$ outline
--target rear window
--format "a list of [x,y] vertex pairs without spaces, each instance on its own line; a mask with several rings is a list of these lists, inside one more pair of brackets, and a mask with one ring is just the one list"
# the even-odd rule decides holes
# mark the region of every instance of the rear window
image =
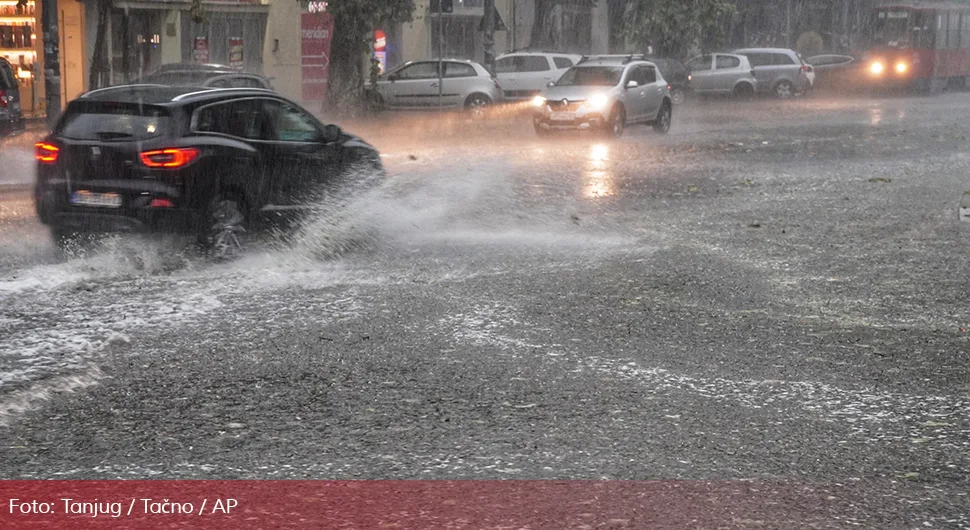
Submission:
[[158,136],[169,132],[171,127],[171,118],[165,108],[134,104],[126,104],[98,102],[78,102],[71,103],[56,131],[57,135],[71,139],[108,141],[113,140],[142,140]]

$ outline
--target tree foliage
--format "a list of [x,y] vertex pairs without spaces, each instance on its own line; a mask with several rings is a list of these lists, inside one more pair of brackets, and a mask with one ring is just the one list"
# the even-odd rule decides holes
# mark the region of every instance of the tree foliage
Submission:
[[626,21],[624,32],[628,40],[645,50],[647,46],[652,46],[655,54],[676,57],[683,57],[697,47],[707,51],[722,45],[726,37],[731,18],[736,14],[736,8],[733,0],[633,0],[632,8]]
[[354,114],[364,107],[364,82],[368,77],[372,64],[368,59],[374,39],[374,31],[381,24],[410,21],[414,7],[414,0],[329,0],[326,11],[333,17],[334,29],[331,44],[330,70],[327,91],[326,106],[329,111],[341,114]]
[[535,0],[535,9],[534,20],[529,45],[533,48],[541,49],[546,48],[563,49],[564,38],[568,40],[568,35],[563,35],[564,30],[559,24],[562,18],[562,11],[567,8],[574,8],[588,10],[597,4],[598,0]]

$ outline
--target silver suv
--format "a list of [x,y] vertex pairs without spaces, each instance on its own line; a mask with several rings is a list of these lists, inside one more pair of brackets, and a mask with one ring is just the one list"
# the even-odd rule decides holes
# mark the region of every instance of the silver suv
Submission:
[[377,107],[383,109],[438,109],[440,92],[443,107],[465,109],[476,117],[484,117],[487,107],[504,100],[502,89],[498,82],[481,64],[466,60],[446,59],[441,62],[443,69],[442,85],[439,89],[439,60],[429,60],[409,62],[381,76],[375,85],[368,84],[366,88],[372,103]]
[[690,82],[693,92],[700,95],[732,95],[742,98],[752,97],[759,86],[747,57],[741,55],[717,53],[698,56],[691,59],[685,64],[690,72]]
[[531,102],[535,108],[533,121],[536,134],[545,135],[551,131],[572,129],[600,131],[612,137],[620,137],[627,125],[640,123],[652,125],[658,133],[665,134],[671,126],[672,106],[668,84],[655,64],[635,55],[605,55],[587,57],[570,69],[556,82],[551,84]]
[[813,70],[803,59],[800,54],[791,49],[773,48],[747,48],[733,51],[732,53],[744,55],[748,57],[758,83],[758,91],[773,94],[780,99],[787,99],[810,89],[812,84]]
[[552,52],[526,51],[513,51],[499,56],[495,62],[495,74],[500,84],[503,88],[506,99],[511,100],[528,100],[541,92],[549,83],[557,80],[570,68],[580,61],[583,56]]

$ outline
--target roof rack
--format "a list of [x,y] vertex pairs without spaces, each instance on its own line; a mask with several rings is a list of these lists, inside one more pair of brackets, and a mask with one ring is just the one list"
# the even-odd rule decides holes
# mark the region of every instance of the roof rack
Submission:
[[155,84],[127,84],[123,85],[116,85],[93,90],[86,92],[79,96],[80,99],[84,99],[89,97],[94,94],[99,94],[112,91],[127,90],[142,88],[167,88],[167,85]]
[[647,60],[647,55],[640,53],[635,54],[619,54],[611,55],[607,54],[603,55],[583,55],[579,62],[580,63],[597,60],[612,59],[621,59],[623,65],[635,60]]

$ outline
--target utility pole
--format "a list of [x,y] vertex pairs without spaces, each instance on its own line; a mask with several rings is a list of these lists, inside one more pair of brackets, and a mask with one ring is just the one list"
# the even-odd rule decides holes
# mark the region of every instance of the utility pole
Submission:
[[59,117],[61,110],[59,49],[58,12],[56,0],[41,0],[42,15],[41,19],[42,35],[44,46],[43,62],[44,66],[46,110],[48,125],[52,127]]
[[443,71],[444,67],[443,60],[443,48],[444,30],[443,32],[444,21],[443,14],[445,6],[445,0],[438,0],[437,5],[438,3],[438,48],[437,53],[439,61],[438,62],[438,101],[439,113],[443,108]]
[[494,40],[495,26],[495,17],[496,11],[495,4],[495,0],[484,0],[483,4],[484,10],[483,41],[484,53],[483,62],[486,69],[490,72],[494,72],[495,54],[495,44]]

